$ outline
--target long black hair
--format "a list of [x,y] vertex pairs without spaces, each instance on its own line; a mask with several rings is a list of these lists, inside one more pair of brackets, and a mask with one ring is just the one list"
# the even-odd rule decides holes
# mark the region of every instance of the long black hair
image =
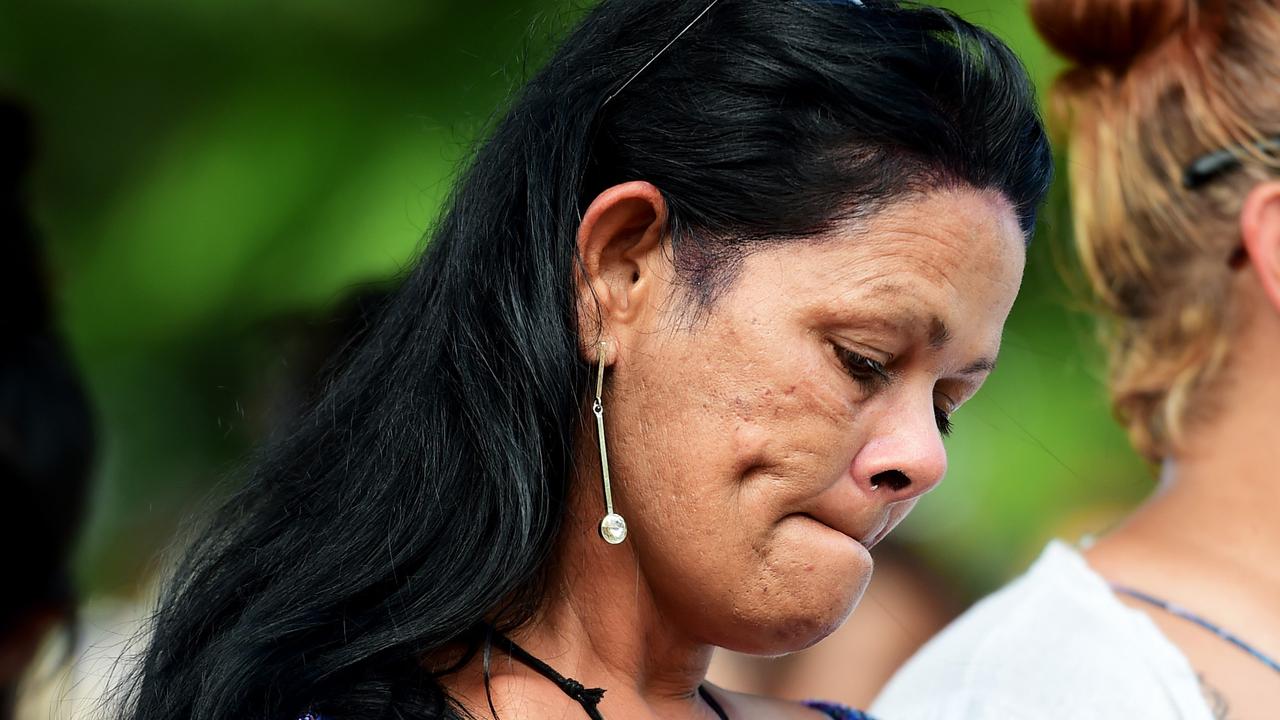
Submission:
[[895,199],[945,185],[997,190],[1010,201],[1028,237],[1051,176],[1050,154],[1029,82],[1016,56],[995,37],[945,11],[892,0],[722,0],[639,75],[638,70],[707,7],[707,0],[606,0],[589,13],[511,103],[462,174],[423,255],[343,369],[289,436],[267,449],[246,482],[185,556],[156,613],[150,641],[122,712],[133,719],[291,720],[307,710],[356,718],[456,717],[464,714],[423,660],[472,642],[481,621],[512,627],[528,620],[541,598],[543,576],[561,524],[590,370],[580,359],[575,285],[576,229],[582,209],[605,187],[634,179],[653,182],[667,202],[673,252],[694,304],[711,305],[742,256],[758,245],[809,236],[841,219],[865,216]]

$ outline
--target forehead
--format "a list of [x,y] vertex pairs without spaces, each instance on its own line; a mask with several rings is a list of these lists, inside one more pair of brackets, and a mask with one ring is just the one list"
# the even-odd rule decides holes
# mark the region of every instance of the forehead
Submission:
[[[839,228],[826,236],[833,274],[843,273],[858,276],[866,283],[882,277],[885,285],[892,285],[892,276],[903,273],[913,273],[915,283],[921,280],[936,286],[954,284],[966,274],[989,273],[1009,264],[1020,273],[1025,251],[1022,235],[1013,211],[1008,202],[995,192],[960,189],[928,193],[890,206],[861,225]],[[843,256],[843,263],[835,256]]]
[[762,277],[743,278],[746,293],[764,293],[781,303],[818,313],[827,312],[847,315],[851,305],[860,310],[875,308],[877,313],[859,313],[863,321],[883,325],[889,329],[922,331],[933,339],[959,331],[978,331],[985,320],[994,319],[997,335],[1020,285],[1025,255],[1023,236],[1011,207],[997,192],[955,189],[928,193],[892,205],[870,219],[833,230],[812,243],[796,243],[769,250],[748,263],[774,279],[761,284]]

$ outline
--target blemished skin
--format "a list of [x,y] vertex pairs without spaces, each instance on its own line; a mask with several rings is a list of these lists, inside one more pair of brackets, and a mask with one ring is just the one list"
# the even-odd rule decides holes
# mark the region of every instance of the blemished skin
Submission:
[[[544,608],[514,639],[567,676],[608,691],[599,709],[608,718],[714,718],[697,693],[715,646],[759,654],[780,654],[808,647],[841,625],[864,592],[874,565],[869,552],[946,473],[946,456],[939,424],[978,390],[998,355],[1003,327],[1019,288],[1025,261],[1025,240],[1009,203],[999,193],[960,187],[909,197],[858,223],[846,223],[817,238],[763,246],[746,257],[711,307],[699,311],[676,276],[662,195],[649,183],[633,182],[607,189],[587,208],[578,235],[584,269],[579,285],[584,359],[594,366],[602,341],[607,367],[603,402],[615,507],[630,527],[626,541],[614,547],[600,540],[597,527],[604,514],[594,421],[585,405],[574,489]],[[495,707],[503,718],[584,717],[582,709],[550,682],[495,652],[490,688]],[[712,689],[731,718],[825,717],[799,705]],[[478,660],[452,680],[450,687],[477,716],[490,716]]]
[[[1162,464],[1159,490],[1119,527],[1085,552],[1089,564],[1106,578],[1170,600],[1228,629],[1271,657],[1280,657],[1280,515],[1280,443],[1274,442],[1280,397],[1280,375],[1276,374],[1280,355],[1280,181],[1257,184],[1245,200],[1240,217],[1240,236],[1250,260],[1237,272],[1234,303],[1244,310],[1227,362],[1226,379],[1216,391],[1211,411],[1189,428],[1187,441]],[[1216,717],[1237,720],[1274,717],[1280,702],[1280,676],[1254,658],[1199,627],[1144,604],[1125,601],[1150,617],[1187,658],[1198,675]]]

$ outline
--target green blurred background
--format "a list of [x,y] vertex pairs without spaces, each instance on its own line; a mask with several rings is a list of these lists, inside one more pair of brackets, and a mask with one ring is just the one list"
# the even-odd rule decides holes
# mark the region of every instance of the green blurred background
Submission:
[[[348,326],[334,314],[355,289],[388,283],[414,258],[461,161],[494,112],[584,6],[555,0],[60,0],[3,0],[0,4],[0,91],[24,101],[36,116],[40,153],[28,195],[48,245],[66,334],[87,379],[102,433],[98,483],[77,564],[78,579],[91,597],[132,596],[144,584],[183,516],[199,506],[304,395],[323,353]],[[949,480],[922,503],[898,535],[966,599],[988,590],[1025,565],[1048,537],[1100,530],[1150,487],[1149,474],[1111,421],[1101,382],[1101,361],[1080,293],[1069,280],[1068,220],[1061,187],[1057,188],[1032,251],[1025,288],[1010,320],[1000,367],[981,394],[957,416]],[[972,0],[943,3],[1004,36],[1026,60],[1043,93],[1057,66],[1034,35],[1021,2]]]

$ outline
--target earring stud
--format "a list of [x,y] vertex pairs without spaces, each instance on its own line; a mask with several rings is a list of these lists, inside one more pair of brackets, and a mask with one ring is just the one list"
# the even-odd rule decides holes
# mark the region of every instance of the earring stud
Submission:
[[595,397],[592,409],[596,419],[598,435],[603,487],[606,513],[599,525],[599,533],[606,542],[612,545],[620,544],[626,539],[627,533],[626,522],[622,516],[614,512],[608,463],[603,416],[602,393],[605,341],[598,345],[598,362]]

